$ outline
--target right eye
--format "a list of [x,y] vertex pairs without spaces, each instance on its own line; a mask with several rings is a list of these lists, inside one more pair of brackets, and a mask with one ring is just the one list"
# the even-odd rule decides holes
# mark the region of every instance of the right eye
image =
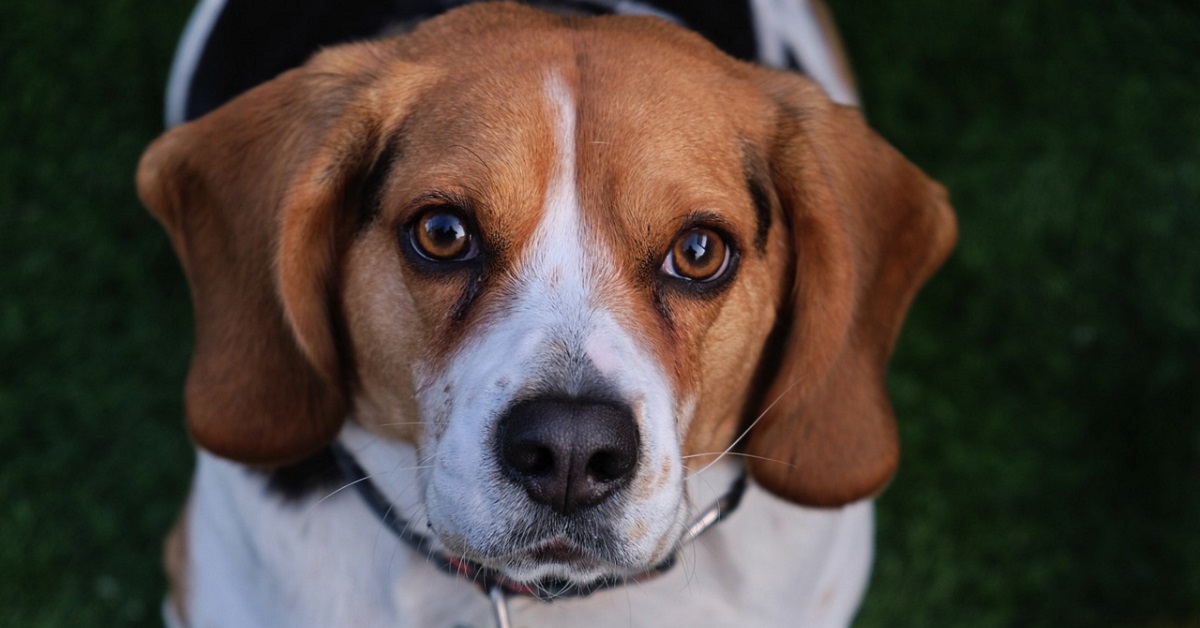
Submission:
[[673,244],[662,265],[662,271],[675,278],[702,283],[711,282],[721,278],[730,266],[731,251],[725,239],[714,230],[698,226],[680,235]]
[[410,231],[410,239],[415,250],[422,256],[431,261],[438,262],[448,262],[465,261],[475,258],[478,254],[477,238],[460,212],[446,208],[434,208],[424,212],[413,224]]

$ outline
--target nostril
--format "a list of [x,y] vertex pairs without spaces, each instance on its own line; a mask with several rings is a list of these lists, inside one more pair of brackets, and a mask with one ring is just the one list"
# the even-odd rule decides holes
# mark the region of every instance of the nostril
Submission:
[[511,468],[519,473],[531,476],[544,476],[554,472],[555,462],[555,457],[553,452],[549,447],[535,443],[519,443],[506,443],[504,450],[504,460]]
[[515,404],[498,423],[495,445],[501,468],[511,481],[524,488],[529,497],[564,514],[599,503],[630,482],[635,474],[638,460],[639,440],[636,421],[627,406],[573,399],[539,398]]
[[628,476],[634,466],[635,460],[632,456],[626,455],[613,451],[602,451],[593,455],[587,464],[586,471],[594,481],[603,482],[612,482],[620,480]]

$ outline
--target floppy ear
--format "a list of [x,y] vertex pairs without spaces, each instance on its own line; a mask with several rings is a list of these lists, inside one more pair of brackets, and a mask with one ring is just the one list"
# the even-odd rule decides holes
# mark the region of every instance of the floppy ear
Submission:
[[[271,464],[299,459],[325,445],[337,434],[347,408],[347,356],[338,355],[336,298],[339,255],[352,236],[361,208],[363,185],[383,150],[383,129],[392,128],[412,97],[397,63],[389,64],[378,45],[359,45],[326,50],[308,63],[242,95],[211,114],[165,133],[144,152],[137,172],[137,186],[144,204],[167,230],[190,285],[195,314],[196,344],[185,391],[186,424],[197,444],[215,453],[241,462]],[[386,115],[375,104],[385,98],[372,82],[385,66],[391,71]]]
[[898,439],[891,405],[885,390],[886,367],[905,313],[918,288],[946,258],[956,238],[956,223],[944,190],[870,130],[857,109],[832,104],[814,84],[793,75],[763,71],[757,80],[777,105],[777,126],[770,158],[775,184],[790,224],[795,268],[789,308],[780,318],[787,327],[779,362],[748,443],[750,473],[765,488],[786,499],[812,506],[837,506],[875,494],[887,484],[898,462]]

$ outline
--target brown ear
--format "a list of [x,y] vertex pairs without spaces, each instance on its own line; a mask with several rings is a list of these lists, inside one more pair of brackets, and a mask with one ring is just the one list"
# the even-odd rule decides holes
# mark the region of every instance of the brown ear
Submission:
[[790,221],[795,268],[789,311],[782,318],[788,326],[779,362],[748,444],[748,466],[753,477],[771,492],[800,504],[832,507],[870,496],[884,488],[898,464],[898,440],[893,413],[884,387],[886,367],[905,313],[918,288],[946,258],[956,238],[955,219],[944,190],[868,128],[857,109],[831,104],[815,85],[792,75],[764,72],[759,80],[778,106],[776,134],[770,158],[777,190]]
[[[138,191],[145,205],[166,228],[190,284],[196,320],[196,346],[186,386],[185,409],[188,427],[196,443],[219,455],[249,463],[280,463],[306,456],[335,437],[346,411],[345,358],[337,353],[334,306],[339,254],[350,238],[361,207],[360,190],[384,146],[383,136],[410,98],[395,75],[384,90],[371,84],[386,59],[376,47],[364,45],[333,49],[234,100],[209,115],[169,131],[152,144],[142,156],[137,175]],[[381,91],[400,90],[383,116],[373,109]]]

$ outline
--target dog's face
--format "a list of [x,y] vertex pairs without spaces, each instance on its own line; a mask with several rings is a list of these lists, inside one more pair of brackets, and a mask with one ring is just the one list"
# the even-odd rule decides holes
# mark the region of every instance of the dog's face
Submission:
[[509,5],[455,11],[400,39],[334,49],[206,117],[171,132],[146,152],[138,183],[147,205],[166,224],[191,282],[197,314],[197,350],[188,387],[188,423],[199,444],[234,459],[267,464],[296,458],[328,443],[347,415],[381,439],[415,444],[421,461],[420,488],[429,526],[447,549],[530,583],[550,576],[579,582],[640,572],[670,555],[690,512],[684,481],[752,425],[747,453],[754,479],[794,502],[822,505],[844,503],[879,491],[895,467],[897,441],[881,379],[901,318],[916,288],[943,259],[954,239],[953,220],[941,190],[865,128],[856,113],[835,106],[803,79],[739,64],[682,30],[647,19],[569,20]]
[[[407,116],[393,157],[381,164],[372,204],[379,209],[346,252],[341,303],[360,381],[356,417],[388,437],[414,439],[425,461],[425,500],[431,525],[451,551],[491,565],[499,561],[514,578],[527,579],[565,568],[546,555],[572,558],[563,575],[588,578],[637,571],[666,558],[688,514],[682,494],[685,456],[724,451],[741,419],[763,345],[782,301],[788,257],[782,216],[768,193],[770,176],[751,139],[764,136],[761,95],[750,101],[711,67],[686,57],[599,45],[576,54],[566,39],[509,50],[515,57],[475,61],[426,94]],[[393,429],[390,424],[418,417],[421,425]],[[640,73],[623,70],[637,61],[646,65]]]

